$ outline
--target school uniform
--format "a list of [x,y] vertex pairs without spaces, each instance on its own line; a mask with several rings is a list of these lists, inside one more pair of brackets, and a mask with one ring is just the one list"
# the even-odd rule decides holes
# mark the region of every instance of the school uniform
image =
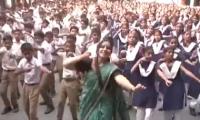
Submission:
[[21,46],[24,42],[25,43],[23,40],[19,40],[19,42],[18,42],[14,39],[13,38],[13,43],[12,47],[13,51],[13,54],[15,54],[18,60],[19,63],[19,59],[22,57]]
[[181,62],[176,60],[173,64],[171,68],[168,68],[165,62],[162,62],[159,67],[166,77],[173,82],[171,86],[167,87],[163,81],[162,81],[160,85],[163,90],[163,92],[162,90],[164,96],[163,105],[163,110],[178,110],[183,108],[184,106],[184,97],[185,93],[184,82],[181,77],[180,70]]
[[[63,67],[62,62],[63,62],[63,58],[59,56],[52,56],[55,57],[56,61],[55,69],[59,71],[58,74],[59,72],[59,77],[61,81],[62,75],[62,71]],[[63,40],[63,39],[58,37],[54,37],[53,42],[55,49],[56,49],[60,48],[64,46],[65,40]]]
[[148,62],[144,62],[140,63],[136,71],[139,71],[138,79],[137,80],[137,84],[139,84],[139,83],[145,86],[147,88],[144,90],[138,91],[134,93],[133,98],[133,105],[138,107],[145,108],[155,108],[157,103],[157,93],[155,87],[155,68],[156,62],[152,61]]
[[176,31],[172,31],[172,35],[173,37],[177,37],[178,39],[179,44],[181,44],[181,43],[183,39],[183,34],[179,34],[179,36]]
[[11,36],[12,30],[13,30],[11,26],[7,24],[4,24],[2,28],[0,29],[6,34],[10,34]]
[[40,77],[41,69],[40,71],[40,66],[42,66],[42,63],[34,57],[33,57],[29,63],[26,58],[21,59],[18,65],[18,68],[21,69],[25,69],[32,68],[29,72],[25,72],[24,75],[23,95],[23,101],[24,109],[26,114],[30,120],[38,120],[37,113],[38,104],[39,96],[39,86],[41,81]]
[[127,43],[127,40],[128,36],[122,37],[121,32],[117,33],[113,36],[113,43],[114,45],[113,52],[119,56],[121,50],[124,50]]
[[23,35],[24,33],[24,41],[30,43],[32,45],[36,44],[35,43],[34,39],[32,34],[25,31],[24,31]]
[[180,113],[180,109],[181,111],[184,107],[185,103],[185,91],[184,82],[182,78],[181,77],[180,66],[181,68],[181,62],[176,60],[175,60],[171,68],[169,68],[165,62],[162,62],[159,66],[159,68],[169,80],[173,81],[172,82],[171,86],[167,87],[164,81],[161,82],[160,87],[162,88],[163,96],[163,102],[164,118],[165,120],[169,120],[173,118],[172,117],[175,113],[175,116],[177,120],[179,119],[181,120],[180,117],[181,117],[179,113]]
[[[5,107],[9,107],[18,108],[18,104],[17,101],[18,97],[17,90],[18,81],[15,78],[14,71],[16,70],[17,66],[17,62],[13,53],[12,47],[10,50],[8,50],[4,47],[3,46],[0,50],[0,54],[1,53],[3,54],[2,61],[2,73],[0,87],[0,91],[3,102],[5,106]],[[9,86],[10,88],[10,99],[12,100],[9,100],[7,96],[8,88]]]
[[101,41],[105,38],[109,36],[110,32],[111,31],[107,28],[106,28],[102,31],[101,32],[101,37],[100,41]]
[[[193,80],[191,80],[190,83],[188,91],[188,95],[189,95],[194,98],[197,99],[200,94],[200,85],[197,81]],[[194,65],[192,69],[193,69],[193,73],[198,77],[200,77],[200,48],[198,47],[196,51],[197,57],[196,59],[199,61]]]
[[[69,102],[70,110],[71,111],[73,120],[76,120],[77,118],[77,113],[78,103],[80,91],[80,81],[78,79],[75,68],[73,64],[66,66],[63,67],[63,80],[61,82],[61,88],[59,98],[58,109],[57,118],[58,120],[62,120],[64,109],[65,104],[67,97],[69,98]],[[63,58],[63,65],[67,64],[70,61],[74,59],[72,58],[76,56],[76,54],[72,52],[65,53],[67,52],[65,52],[58,54],[61,55]]]
[[152,112],[155,107],[156,107],[157,101],[157,93],[155,87],[155,68],[156,62],[152,61],[149,62],[145,61],[141,63],[140,63],[138,67],[136,69],[139,73],[137,81],[137,83],[139,83],[145,86],[146,88],[145,90],[137,91],[133,94],[133,106],[135,106],[137,107],[136,120],[150,120],[151,118]]
[[127,48],[126,53],[126,60],[124,68],[123,72],[124,70],[123,74],[130,80],[133,85],[136,85],[137,82],[136,82],[138,74],[139,73],[131,73],[130,71],[133,66],[137,61],[140,57],[140,50],[143,44],[142,42],[137,42],[135,46],[131,48]]
[[[185,60],[194,61],[190,59],[190,58],[195,50],[196,50],[197,46],[198,45],[194,42],[191,42],[190,45],[186,46],[182,43],[180,45],[181,52],[180,57],[182,61],[184,61],[183,63],[184,67],[185,67],[189,70],[193,72],[194,72],[194,70],[193,67],[195,67],[191,65],[187,63],[186,64]],[[190,83],[191,80],[192,82],[191,78],[183,74],[184,75],[182,75],[186,83]]]
[[159,28],[159,29],[161,32],[163,36],[163,38],[168,39],[170,37],[172,29],[170,25],[164,25],[166,26],[161,25]]
[[[45,104],[46,102],[47,107],[52,108],[53,108],[53,102],[51,97],[49,93],[51,83],[53,80],[52,81],[53,75],[54,74],[42,73],[41,78],[41,83],[42,81],[41,86],[42,84],[41,91],[40,90],[41,94],[41,95],[44,100]],[[50,44],[46,41],[45,40],[41,43],[42,44],[37,47],[42,48],[44,49],[44,53],[40,52],[42,51],[37,51],[37,58],[42,64],[44,66],[51,70],[52,68],[52,57],[51,53],[52,51],[51,47],[52,48],[51,44]]]
[[157,62],[161,57],[164,46],[165,42],[165,40],[160,40],[159,42],[155,42],[152,44],[152,48],[154,53],[153,58],[153,60]]

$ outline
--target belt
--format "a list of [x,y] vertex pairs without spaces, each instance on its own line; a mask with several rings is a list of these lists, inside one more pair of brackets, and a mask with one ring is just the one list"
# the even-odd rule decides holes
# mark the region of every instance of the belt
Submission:
[[44,63],[43,66],[47,66],[51,65],[51,63]]
[[75,78],[64,78],[62,79],[68,82],[75,81],[77,79]]
[[30,86],[39,85],[39,83],[24,83],[25,85]]
[[9,72],[14,72],[16,70],[7,70],[3,69],[4,71]]

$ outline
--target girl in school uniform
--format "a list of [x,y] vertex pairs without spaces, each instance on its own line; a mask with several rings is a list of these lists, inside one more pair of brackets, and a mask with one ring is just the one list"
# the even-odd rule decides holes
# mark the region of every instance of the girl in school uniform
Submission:
[[168,44],[168,45],[166,46],[171,47],[174,49],[174,59],[176,59],[180,60],[180,56],[181,50],[179,47],[178,38],[177,37],[173,37],[169,39]]
[[[184,67],[181,63],[181,61],[176,60],[173,58],[174,54],[174,50],[172,47],[168,47],[164,49],[164,60],[158,65],[157,72],[158,74],[161,78],[163,80],[160,85],[162,86],[163,90],[163,96],[164,94],[163,101],[164,119],[165,120],[171,120],[173,116],[175,119],[176,120],[182,120],[181,115],[180,116],[181,111],[184,107],[184,100],[185,92],[184,81],[183,81],[180,73],[182,72],[186,74],[188,76],[200,83],[200,79],[196,77],[193,73]],[[163,77],[164,75],[164,79]]]
[[165,42],[165,40],[163,40],[161,31],[159,30],[155,30],[154,33],[154,40],[152,46],[154,55],[153,59],[155,60],[153,61],[158,61],[160,59],[162,50],[163,50]]
[[113,52],[118,55],[119,55],[121,50],[123,50],[127,43],[128,36],[129,30],[129,26],[128,22],[125,18],[124,20],[126,20],[124,23],[123,22],[118,33],[117,31],[113,36],[113,41],[114,45]]
[[[128,41],[127,43],[127,47],[126,45],[125,50],[122,51],[121,52],[122,55],[124,53],[122,52],[125,51],[125,55],[123,55],[124,57],[125,58],[121,58],[121,62],[122,60],[124,65],[123,67],[123,70],[122,70],[125,77],[127,77],[133,85],[136,85],[137,75],[137,73],[132,74],[130,71],[132,66],[133,66],[140,57],[140,50],[143,44],[140,40],[141,36],[140,38],[140,32],[136,30],[133,30],[129,32],[127,40]],[[128,108],[131,108],[132,106],[132,93],[128,93],[124,92],[124,93],[126,97],[126,101],[128,105]]]
[[145,85],[146,88],[147,89],[136,92],[133,96],[133,106],[136,106],[137,108],[136,120],[150,120],[151,116],[153,111],[156,106],[157,102],[157,93],[155,87],[155,78],[156,62],[152,61],[153,51],[151,47],[145,47],[143,51],[143,57],[138,60],[133,66],[131,70],[132,73],[137,71],[139,73],[137,81],[137,85],[139,83],[143,85]]
[[170,21],[168,17],[167,16],[163,16],[161,19],[161,26],[159,27],[159,31],[160,30],[162,34],[165,39],[169,38],[171,35],[172,28],[171,27],[169,23],[170,23]]
[[182,42],[183,38],[184,27],[183,23],[177,23],[175,27],[175,29],[176,30],[172,31],[172,35],[173,37],[177,37],[180,44]]
[[[180,60],[180,53],[181,51],[178,44],[178,39],[175,37],[171,37],[173,38],[170,38],[166,46],[165,47],[165,48],[170,47],[172,47],[174,49],[174,53],[173,58],[177,60]],[[158,91],[159,95],[159,99],[162,105],[163,99],[163,90],[162,86],[159,86],[161,80],[158,78],[158,81],[156,81],[156,90]],[[158,62],[163,62],[164,58],[160,58]],[[164,109],[162,107],[158,109],[161,111]],[[163,55],[163,51],[161,54]]]
[[[183,62],[184,60],[183,64],[185,67],[194,73],[194,60],[192,56],[192,55],[195,51],[197,47],[197,45],[192,38],[191,31],[186,31],[184,34],[183,38],[183,42],[180,45],[181,52],[180,57]],[[191,78],[188,78],[184,73],[182,76],[184,78],[185,82],[186,92],[188,92],[189,87],[191,80],[192,82]]]
[[143,44],[140,40],[141,36],[140,37],[140,32],[137,30],[133,30],[129,32],[128,37],[128,43],[126,49],[126,54],[125,63],[124,70],[124,74],[130,81],[131,79],[132,84],[136,85],[134,84],[136,84],[137,75],[135,74],[131,74],[130,69],[131,71],[131,68],[136,62],[140,57],[140,51]]
[[[193,65],[194,64],[192,67],[193,72],[196,76],[200,77],[200,47],[198,44],[198,46],[194,52],[193,53],[191,57],[193,59],[194,59]],[[188,91],[188,95],[195,99],[197,99],[200,94],[200,85],[199,83],[198,85],[196,81],[190,81],[190,83]]]

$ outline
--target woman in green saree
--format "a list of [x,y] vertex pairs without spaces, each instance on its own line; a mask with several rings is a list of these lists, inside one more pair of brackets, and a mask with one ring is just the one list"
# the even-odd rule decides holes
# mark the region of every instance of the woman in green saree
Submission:
[[85,53],[81,55],[74,60],[76,63],[76,69],[80,72],[82,72],[84,77],[83,76],[84,82],[83,87],[80,99],[80,120],[130,120],[129,116],[124,99],[121,88],[128,90],[133,92],[140,89],[144,89],[145,87],[139,84],[137,86],[133,86],[121,73],[117,66],[114,66],[116,65],[110,63],[110,58],[112,51],[113,44],[111,38],[106,38],[98,44],[97,49],[97,56],[98,57],[93,60],[92,65],[87,62],[84,62],[83,59],[88,59],[90,55],[90,53]]

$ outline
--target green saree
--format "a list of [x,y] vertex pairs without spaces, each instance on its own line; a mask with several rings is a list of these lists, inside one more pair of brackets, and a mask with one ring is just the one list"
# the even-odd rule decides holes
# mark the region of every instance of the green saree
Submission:
[[[102,81],[104,85],[108,79],[109,80],[108,84],[106,87],[106,89],[103,94],[98,101],[96,98],[98,98],[101,92],[102,88],[99,84],[98,77],[97,73],[94,71],[90,71],[86,73],[84,82],[83,89],[80,100],[80,120],[125,120],[129,120],[129,116],[124,99],[121,88],[117,86],[115,82],[112,77],[113,73],[119,71],[118,67],[112,64],[108,63],[101,67],[100,66],[100,70]],[[92,104],[96,101],[97,105]],[[88,112],[89,112],[89,116],[86,119]],[[90,112],[88,111],[92,111],[93,112]]]

